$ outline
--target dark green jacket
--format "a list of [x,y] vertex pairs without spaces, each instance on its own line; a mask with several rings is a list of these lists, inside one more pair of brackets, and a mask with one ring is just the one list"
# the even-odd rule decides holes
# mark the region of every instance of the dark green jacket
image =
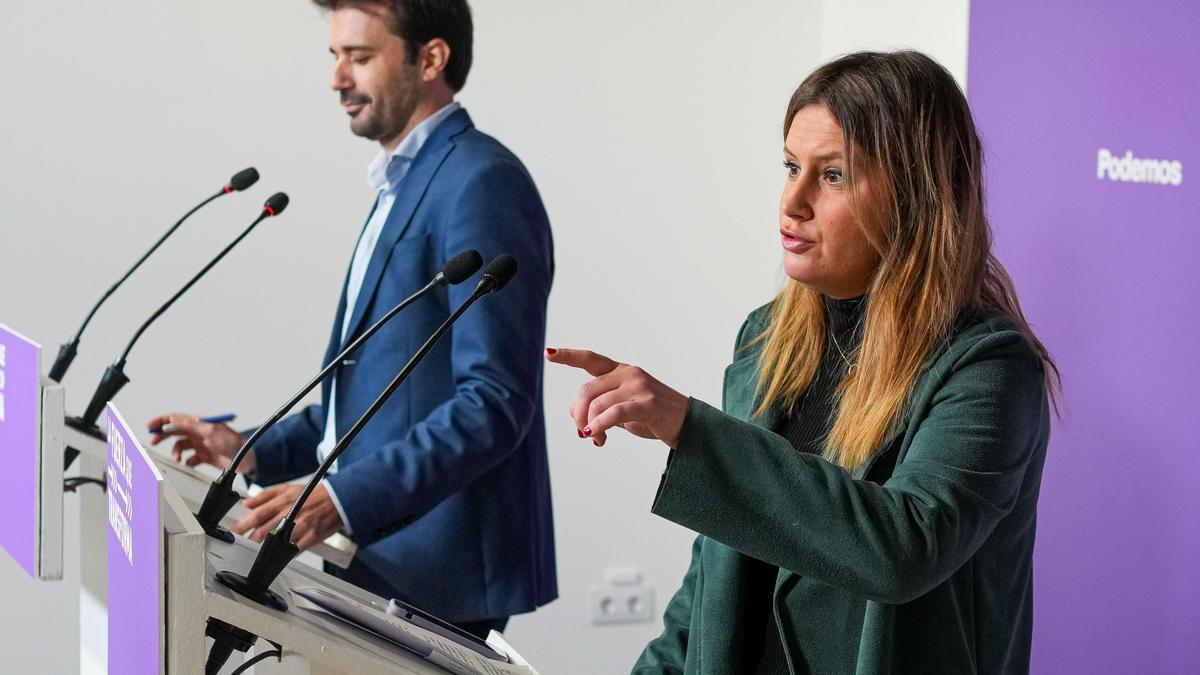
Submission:
[[[815,455],[797,452],[787,440],[772,432],[780,411],[752,419],[760,348],[743,348],[767,323],[765,307],[751,314],[739,335],[735,359],[725,372],[723,413],[694,398],[689,405],[677,450],[672,450],[652,512],[697,532],[690,569],[665,611],[663,634],[648,645],[632,672],[728,675],[740,671],[749,626],[763,626],[762,617],[746,616],[753,600],[745,590],[751,558],[779,567],[772,603],[792,673],[1004,673],[1028,671],[1032,621],[1032,565],[1038,492],[1050,424],[1042,364],[1026,338],[1004,319],[967,321],[948,345],[930,358],[912,393],[905,420],[866,463],[851,473]],[[835,632],[843,638],[802,651],[785,621],[789,613],[844,623]],[[823,596],[804,589],[821,583],[834,588]],[[806,607],[814,596],[826,599]]]

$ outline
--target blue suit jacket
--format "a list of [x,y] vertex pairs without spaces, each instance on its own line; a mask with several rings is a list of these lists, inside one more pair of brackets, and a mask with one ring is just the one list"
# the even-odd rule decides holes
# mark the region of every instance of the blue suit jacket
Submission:
[[[462,109],[439,124],[421,148],[401,186],[370,261],[347,333],[348,343],[392,307],[427,283],[448,259],[466,249],[477,249],[487,261],[504,252],[517,258],[520,270],[507,287],[473,305],[383,406],[338,459],[339,472],[329,477],[360,548],[350,569],[338,575],[383,597],[397,597],[457,623],[527,612],[557,596],[542,390],[543,351],[547,300],[553,273],[552,241],[547,215],[530,176],[516,157],[495,140],[476,130]],[[473,290],[479,277],[430,294],[403,311],[337,369],[336,425],[340,439],[424,341]],[[256,444],[256,481],[269,485],[314,472],[318,465],[315,449],[324,432],[326,406],[312,406],[281,421]],[[346,295],[343,291],[324,364],[339,352]],[[322,400],[327,403],[331,384],[325,380]]]

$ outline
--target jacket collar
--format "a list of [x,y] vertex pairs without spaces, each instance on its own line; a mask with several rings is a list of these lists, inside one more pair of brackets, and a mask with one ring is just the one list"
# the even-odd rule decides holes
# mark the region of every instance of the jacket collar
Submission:
[[377,288],[394,246],[403,236],[411,224],[413,215],[423,199],[433,178],[454,148],[456,137],[474,126],[466,110],[458,109],[434,129],[413,160],[413,164],[398,189],[395,200],[370,260],[346,333],[345,344],[351,341],[358,331]]
[[[777,404],[770,406],[759,416],[752,415],[762,403],[762,396],[757,387],[758,371],[760,364],[762,342],[742,350],[728,367],[725,374],[723,408],[727,413],[745,421],[772,431],[777,428],[783,414],[781,406]],[[852,472],[853,478],[863,478],[887,448],[891,446],[906,430],[905,418],[910,414],[906,409],[901,420],[890,429],[878,447],[866,461]],[[929,385],[934,363],[946,353],[945,346],[936,349],[926,359],[911,392],[917,392]]]

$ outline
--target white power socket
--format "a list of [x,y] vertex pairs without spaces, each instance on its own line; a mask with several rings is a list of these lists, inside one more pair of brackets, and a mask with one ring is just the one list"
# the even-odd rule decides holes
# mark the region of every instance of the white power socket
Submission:
[[616,568],[605,571],[605,583],[588,587],[587,592],[589,618],[594,625],[648,622],[654,620],[654,589],[643,583],[640,572],[631,568]]

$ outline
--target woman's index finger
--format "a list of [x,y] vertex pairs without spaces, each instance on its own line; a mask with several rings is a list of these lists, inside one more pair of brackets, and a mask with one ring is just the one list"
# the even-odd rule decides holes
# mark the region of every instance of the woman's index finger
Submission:
[[573,349],[547,349],[546,354],[549,361],[560,364],[582,369],[594,377],[600,376],[612,371],[621,364],[608,357],[589,350]]

